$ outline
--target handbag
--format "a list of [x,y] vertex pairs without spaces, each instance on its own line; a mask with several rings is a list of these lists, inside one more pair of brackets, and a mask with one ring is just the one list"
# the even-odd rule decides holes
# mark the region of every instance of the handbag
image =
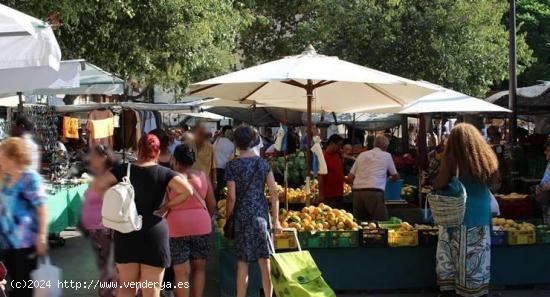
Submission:
[[454,196],[439,194],[429,194],[427,197],[435,224],[445,227],[456,227],[461,225],[464,219],[467,195],[466,189],[457,177],[453,177],[449,183],[448,188],[458,189],[460,193],[458,196]]
[[[241,199],[236,199],[235,204],[235,208],[234,206],[233,212],[227,219],[223,229],[224,231],[224,236],[229,239],[233,240],[235,237],[235,228],[234,215],[235,211],[237,208],[237,201],[243,200]],[[252,175],[244,190],[244,191],[241,192],[241,196],[248,192],[248,190],[252,182],[252,177],[254,177],[255,176],[259,166],[259,161],[256,161],[256,165]]]

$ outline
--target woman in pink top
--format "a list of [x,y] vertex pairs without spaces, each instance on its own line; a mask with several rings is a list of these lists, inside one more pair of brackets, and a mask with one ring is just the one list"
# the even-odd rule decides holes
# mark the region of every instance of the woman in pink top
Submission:
[[[212,216],[216,206],[212,185],[207,176],[204,172],[193,170],[192,167],[195,162],[195,154],[191,146],[183,144],[176,147],[173,155],[174,159],[174,169],[181,174],[186,175],[190,183],[194,188],[194,194],[189,197],[180,205],[171,209],[167,216],[167,221],[169,226],[170,246],[172,262],[175,274],[176,297],[188,297],[190,288],[194,297],[202,296],[205,283],[205,264],[211,248]],[[189,288],[178,288],[178,284],[182,284],[186,282],[190,282]],[[173,192],[169,194],[170,199],[178,195]]]
[[[97,193],[103,193],[107,189],[100,189],[98,183],[92,183],[84,195],[85,199],[83,204],[81,213],[80,226],[83,232],[88,235],[91,241],[92,247],[96,255],[97,263],[100,273],[100,281],[105,283],[116,282],[116,273],[115,266],[112,255],[112,231],[103,227],[101,211],[102,207],[102,197]],[[89,157],[89,170],[96,176],[100,176],[104,174],[118,162],[113,152],[101,145],[97,145],[90,150]],[[99,297],[111,297],[115,296],[115,289],[103,289],[99,288]]]

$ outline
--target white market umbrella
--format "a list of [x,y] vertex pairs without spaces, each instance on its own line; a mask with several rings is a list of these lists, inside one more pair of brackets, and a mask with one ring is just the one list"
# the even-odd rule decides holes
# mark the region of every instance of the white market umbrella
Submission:
[[[53,31],[49,25],[42,21],[11,8],[4,5],[0,4],[0,70],[11,69],[25,67],[50,67],[57,71],[61,58],[61,52]],[[0,76],[3,80],[5,76]]]
[[81,69],[83,60],[70,60],[60,62],[59,70],[56,70],[48,66],[34,67],[26,67],[6,69],[0,69],[0,94],[15,94],[21,92],[27,92],[39,88],[70,88],[79,87],[79,76]]
[[313,108],[330,112],[351,112],[390,107],[400,107],[436,90],[414,81],[344,61],[337,58],[317,54],[311,45],[300,55],[288,57],[256,66],[197,83],[192,85],[190,94],[215,97],[227,100],[256,102],[258,104],[296,110],[307,110]]
[[376,110],[376,112],[387,113],[412,114],[443,113],[510,113],[510,110],[477,98],[449,89],[437,85],[422,81],[425,84],[440,88],[440,90],[419,99],[401,108],[389,108]]
[[[337,58],[317,54],[314,48],[310,44],[301,55],[287,57],[204,81],[192,85],[190,94],[207,96],[236,101],[252,101],[259,104],[296,110],[307,110],[308,134],[308,144],[311,143],[312,133],[311,116],[313,105],[318,110],[330,112],[353,112],[361,110],[402,106],[436,91],[432,88],[414,81],[344,61]],[[307,150],[309,164],[311,151]]]

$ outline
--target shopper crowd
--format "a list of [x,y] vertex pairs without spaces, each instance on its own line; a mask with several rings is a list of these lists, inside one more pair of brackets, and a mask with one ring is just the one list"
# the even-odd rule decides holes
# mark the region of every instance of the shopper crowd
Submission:
[[[268,162],[259,155],[272,151],[276,142],[270,129],[262,135],[249,126],[223,126],[219,132],[210,133],[204,125],[199,124],[188,131],[154,129],[139,140],[136,162],[130,165],[121,163],[111,150],[102,145],[91,146],[87,159],[89,170],[95,177],[85,194],[79,228],[89,240],[96,257],[101,282],[132,282],[147,281],[172,285],[163,287],[176,296],[202,296],[206,284],[205,267],[212,248],[213,218],[216,214],[216,200],[227,195],[227,218],[231,218],[237,258],[237,297],[245,297],[248,283],[248,263],[259,263],[264,296],[272,296],[269,258],[274,253],[273,234],[281,231],[278,217],[279,201],[275,176]],[[442,292],[465,296],[481,296],[488,293],[490,268],[491,185],[498,181],[499,163],[493,150],[474,126],[459,123],[429,155],[428,178],[435,188],[452,196],[455,181],[464,186],[467,196],[464,221],[460,227],[440,228],[436,271]],[[29,280],[31,271],[36,270],[38,257],[46,255],[48,233],[44,191],[36,162],[37,146],[32,139],[32,124],[20,118],[14,125],[13,137],[4,140],[0,147],[0,165],[2,176],[0,185],[0,242],[3,252],[3,259],[12,280]],[[323,151],[328,173],[319,175],[319,197],[317,202],[343,209],[344,183],[352,187],[354,217],[362,221],[385,220],[389,218],[383,194],[388,180],[398,180],[399,176],[393,157],[388,151],[392,139],[384,133],[370,134],[365,139],[373,147],[354,155],[355,146],[339,135],[330,135]],[[102,226],[102,206],[106,191],[127,177],[128,171],[135,194],[135,204],[142,221],[141,230],[123,234]],[[537,199],[542,203],[545,222],[550,223],[549,193],[550,189],[550,162],[541,182],[536,188]],[[138,291],[122,286],[118,289],[99,289],[99,296],[135,297]],[[141,289],[141,297],[153,297],[168,294],[158,287]],[[303,141],[292,131],[289,135],[289,150],[297,150]],[[10,296],[31,297],[32,289],[13,290]],[[550,161],[550,141],[545,146],[546,159]]]

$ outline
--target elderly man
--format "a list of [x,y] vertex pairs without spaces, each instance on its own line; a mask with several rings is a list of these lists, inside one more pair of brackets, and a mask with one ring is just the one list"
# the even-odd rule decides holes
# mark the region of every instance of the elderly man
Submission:
[[358,220],[365,221],[373,220],[378,221],[388,219],[388,213],[384,199],[384,193],[387,180],[388,174],[392,180],[397,180],[399,176],[394,164],[391,154],[386,151],[389,145],[389,140],[385,135],[381,134],[376,136],[373,149],[362,153],[358,156],[352,168],[348,177],[349,184],[352,184],[353,192],[353,209],[354,215]]

